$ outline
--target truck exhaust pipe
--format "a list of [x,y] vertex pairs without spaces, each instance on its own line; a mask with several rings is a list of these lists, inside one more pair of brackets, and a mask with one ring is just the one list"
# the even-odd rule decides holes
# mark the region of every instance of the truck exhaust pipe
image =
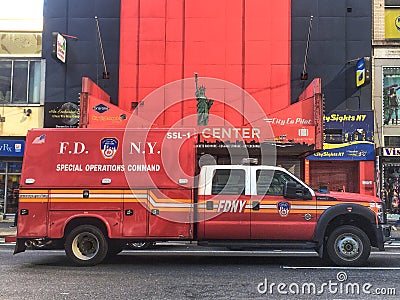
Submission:
[[26,247],[31,247],[33,244],[31,240],[27,240],[29,241],[25,241],[25,243],[24,243]]
[[44,243],[43,242],[42,240],[34,240],[33,239],[32,244],[34,247],[40,246]]

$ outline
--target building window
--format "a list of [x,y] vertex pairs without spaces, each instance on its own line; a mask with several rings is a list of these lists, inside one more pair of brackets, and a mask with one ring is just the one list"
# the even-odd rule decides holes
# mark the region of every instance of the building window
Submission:
[[42,88],[44,80],[44,75],[45,65],[44,60],[37,60],[31,59],[21,60],[0,60],[0,105],[29,104],[39,104],[43,103],[44,95]]
[[22,162],[6,162],[2,161],[4,162],[0,162],[0,212],[8,214],[14,214],[17,208],[18,202],[19,186],[22,166]]
[[384,146],[387,147],[400,147],[400,136],[385,136],[384,139]]
[[382,120],[384,125],[393,126],[400,125],[399,119],[400,115],[399,109],[400,103],[399,97],[400,93],[400,67],[383,67],[383,81],[382,86],[383,96],[382,94],[383,113]]

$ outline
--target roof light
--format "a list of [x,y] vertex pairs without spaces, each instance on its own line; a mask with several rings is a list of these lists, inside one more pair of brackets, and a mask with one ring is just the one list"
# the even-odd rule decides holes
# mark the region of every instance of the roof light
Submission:
[[35,179],[31,178],[27,178],[25,181],[26,184],[34,184],[35,183]]
[[101,182],[103,184],[110,184],[111,183],[111,179],[109,178],[103,178]]

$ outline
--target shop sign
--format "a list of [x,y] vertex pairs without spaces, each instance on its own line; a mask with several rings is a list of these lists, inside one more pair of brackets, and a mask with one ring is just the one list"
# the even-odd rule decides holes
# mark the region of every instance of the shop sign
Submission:
[[370,57],[364,57],[358,61],[356,67],[356,85],[357,87],[361,87],[369,83],[370,83],[370,65],[371,65],[370,61]]
[[52,53],[51,53],[54,58],[64,63],[66,62],[66,57],[67,45],[65,37],[61,34],[57,32],[53,32],[52,35]]
[[324,150],[316,153],[307,157],[310,160],[374,160],[373,123],[373,113],[368,111],[350,112],[340,112],[338,111],[324,116],[324,142],[323,146]]
[[383,156],[400,156],[400,148],[383,148]]
[[5,156],[22,157],[24,153],[25,141],[21,140],[0,140],[0,156]]

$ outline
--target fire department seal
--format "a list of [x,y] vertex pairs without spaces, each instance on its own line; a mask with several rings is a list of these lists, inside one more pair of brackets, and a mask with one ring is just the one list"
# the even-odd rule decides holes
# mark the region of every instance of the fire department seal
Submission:
[[115,155],[118,149],[119,143],[118,139],[116,138],[103,138],[100,142],[100,149],[102,154],[105,159],[112,159]]
[[278,210],[281,217],[285,217],[289,214],[290,208],[290,203],[286,202],[279,202],[277,205]]

